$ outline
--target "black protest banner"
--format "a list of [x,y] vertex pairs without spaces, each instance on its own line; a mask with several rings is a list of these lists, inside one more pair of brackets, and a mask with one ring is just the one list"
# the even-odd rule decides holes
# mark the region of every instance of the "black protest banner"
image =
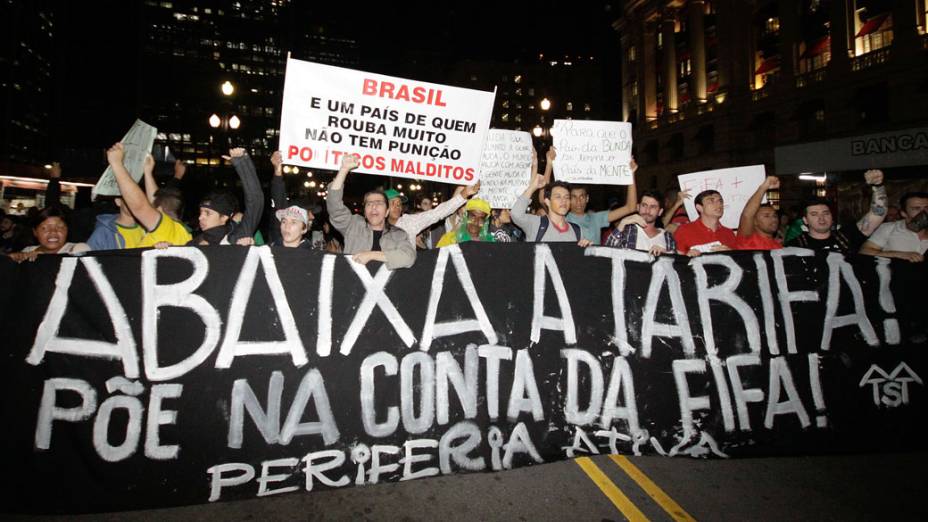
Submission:
[[872,258],[854,260],[797,249],[654,259],[635,251],[566,245],[486,245],[470,243],[421,254],[414,268],[392,272],[375,263],[366,268],[343,257],[289,249],[224,247],[131,251],[82,257],[41,256],[33,263],[0,262],[5,359],[3,444],[10,483],[2,499],[8,510],[42,512],[103,511],[209,502],[419,478],[465,471],[495,471],[595,453],[613,453],[732,457],[905,449],[918,446],[923,433],[925,353],[904,301],[924,289],[924,265],[895,264]]

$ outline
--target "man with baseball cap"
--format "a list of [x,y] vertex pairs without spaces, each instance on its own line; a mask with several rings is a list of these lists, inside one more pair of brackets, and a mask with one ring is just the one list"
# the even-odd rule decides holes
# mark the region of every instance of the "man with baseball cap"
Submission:
[[253,235],[263,213],[264,197],[253,163],[243,148],[230,149],[230,155],[223,157],[230,160],[242,183],[245,199],[245,213],[240,223],[232,219],[238,207],[238,201],[230,192],[223,190],[213,191],[201,200],[198,220],[200,231],[188,244],[193,245],[212,245],[253,244]]
[[485,200],[478,198],[473,198],[465,205],[465,214],[457,230],[452,230],[443,235],[437,245],[438,248],[450,245],[470,241],[497,242],[491,232],[490,234],[489,228],[491,209],[490,204]]
[[288,202],[282,168],[282,159],[280,151],[275,151],[271,157],[271,162],[274,168],[274,174],[271,180],[270,189],[272,206],[276,209],[273,215],[277,223],[272,222],[269,230],[271,239],[270,246],[294,247],[308,249],[313,249],[312,241],[304,238],[309,231],[315,218],[315,214],[322,210],[318,207],[307,208]]

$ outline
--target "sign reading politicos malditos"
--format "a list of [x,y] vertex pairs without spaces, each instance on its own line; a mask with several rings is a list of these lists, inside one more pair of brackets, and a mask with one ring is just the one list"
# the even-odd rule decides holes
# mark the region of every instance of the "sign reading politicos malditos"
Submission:
[[344,153],[360,154],[359,172],[457,184],[472,184],[478,180],[481,154],[490,123],[495,93],[409,80],[297,60],[289,58],[286,71],[281,118],[279,147],[286,163],[321,169],[337,169]]

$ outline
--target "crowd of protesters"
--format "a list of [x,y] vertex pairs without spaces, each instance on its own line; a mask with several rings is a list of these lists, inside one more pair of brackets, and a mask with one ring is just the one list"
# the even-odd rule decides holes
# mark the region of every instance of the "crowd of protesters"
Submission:
[[[227,157],[242,183],[244,206],[230,190],[212,191],[199,201],[196,223],[184,223],[184,195],[180,185],[187,167],[178,160],[173,177],[160,187],[153,175],[154,161],[149,155],[143,166],[144,188],[132,178],[125,166],[123,145],[117,142],[106,153],[121,195],[104,199],[95,206],[95,226],[88,237],[69,237],[69,215],[78,213],[60,205],[60,166],[52,167],[43,210],[33,209],[26,224],[4,214],[0,220],[0,249],[15,261],[34,260],[41,254],[76,254],[88,251],[190,245],[262,245],[266,236],[271,246],[322,250],[350,255],[356,263],[380,262],[392,269],[413,266],[418,251],[465,242],[570,242],[582,247],[597,245],[646,251],[655,256],[675,253],[688,256],[734,250],[770,250],[789,246],[923,262],[928,243],[928,192],[910,192],[902,195],[894,222],[880,170],[868,170],[863,176],[872,193],[869,211],[855,222],[835,224],[833,202],[823,199],[808,200],[793,223],[770,204],[762,204],[765,193],[779,187],[779,178],[768,176],[745,204],[736,231],[721,224],[725,209],[723,194],[711,189],[692,196],[699,217],[691,222],[681,206],[690,193],[672,190],[665,195],[650,189],[639,194],[634,181],[627,187],[625,203],[608,210],[588,211],[589,195],[586,187],[553,180],[552,171],[558,155],[552,146],[546,153],[545,172],[539,173],[537,156],[533,151],[531,180],[511,209],[493,209],[487,201],[476,197],[480,185],[458,187],[451,198],[437,206],[430,198],[420,196],[409,210],[406,197],[395,190],[373,190],[364,194],[361,213],[354,213],[343,201],[346,181],[359,162],[355,156],[343,154],[340,168],[329,186],[324,208],[287,197],[279,151],[269,159],[274,169],[267,202],[253,162],[244,149],[234,148]],[[259,229],[268,201],[272,210],[264,233]],[[630,166],[634,177],[637,166],[633,160]]]

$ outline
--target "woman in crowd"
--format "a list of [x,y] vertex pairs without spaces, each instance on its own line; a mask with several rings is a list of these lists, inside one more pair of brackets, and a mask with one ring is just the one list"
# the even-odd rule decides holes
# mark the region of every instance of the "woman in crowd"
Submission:
[[67,254],[85,252],[91,250],[86,243],[73,243],[67,241],[68,227],[64,214],[59,207],[48,207],[39,212],[33,222],[33,233],[39,245],[25,247],[21,252],[11,253],[10,258],[19,263],[26,260],[34,261],[39,254]]

